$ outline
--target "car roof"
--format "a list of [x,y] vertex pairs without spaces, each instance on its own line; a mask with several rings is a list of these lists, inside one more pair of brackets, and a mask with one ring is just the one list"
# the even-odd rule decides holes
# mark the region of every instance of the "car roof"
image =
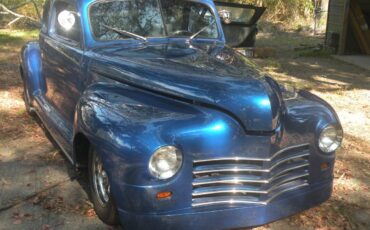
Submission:
[[[71,2],[75,2],[80,4],[82,5],[89,4],[93,2],[104,1],[109,1],[107,0],[59,0],[62,1]],[[212,0],[192,0],[190,1],[196,2],[211,3],[214,1]]]

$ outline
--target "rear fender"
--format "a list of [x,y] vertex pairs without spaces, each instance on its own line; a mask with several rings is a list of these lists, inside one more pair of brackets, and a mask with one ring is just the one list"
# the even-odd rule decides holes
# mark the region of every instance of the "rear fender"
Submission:
[[42,73],[42,64],[40,48],[39,43],[35,41],[31,41],[24,46],[21,51],[20,63],[21,67],[21,75],[26,87],[27,87],[29,93],[32,98],[37,94],[41,93],[45,93],[46,89],[46,85]]

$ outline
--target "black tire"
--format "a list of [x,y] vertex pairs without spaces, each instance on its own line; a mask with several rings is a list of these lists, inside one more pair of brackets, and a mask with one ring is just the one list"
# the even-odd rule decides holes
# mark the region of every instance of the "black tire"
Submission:
[[94,180],[96,181],[96,176],[94,176],[95,170],[94,166],[96,159],[100,157],[99,156],[96,151],[92,148],[90,148],[89,153],[88,174],[89,178],[89,182],[90,198],[94,206],[95,211],[98,217],[105,223],[109,225],[118,225],[120,224],[119,219],[117,208],[114,201],[113,197],[110,191],[108,192],[108,196],[109,200],[107,202],[103,202],[99,194],[98,189]]
[[25,83],[24,84],[23,99],[24,101],[27,113],[32,116],[35,116],[35,110],[32,104],[32,99],[30,97],[28,89]]

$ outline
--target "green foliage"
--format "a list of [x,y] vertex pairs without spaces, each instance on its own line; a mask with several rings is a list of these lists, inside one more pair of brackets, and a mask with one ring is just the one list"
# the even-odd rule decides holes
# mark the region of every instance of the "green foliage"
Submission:
[[39,31],[37,30],[0,30],[0,44],[6,44],[10,43],[15,44],[22,43],[28,40],[36,39],[39,33]]
[[267,19],[272,20],[281,21],[291,19],[304,18],[308,17],[312,15],[314,10],[314,0],[223,0],[226,2],[234,2],[246,4],[251,4],[259,6],[263,6],[267,7],[266,15]]
[[[40,14],[42,12],[42,8],[45,1],[46,0],[0,0],[0,3],[5,5],[8,9],[13,10],[18,13],[37,19],[38,19],[38,15],[37,11],[38,10]],[[37,10],[36,9],[35,7],[37,7]]]

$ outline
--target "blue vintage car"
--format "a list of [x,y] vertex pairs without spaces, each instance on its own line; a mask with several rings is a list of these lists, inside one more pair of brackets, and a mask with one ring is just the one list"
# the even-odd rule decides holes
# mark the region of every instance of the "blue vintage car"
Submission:
[[343,132],[337,115],[329,104],[307,91],[299,91],[278,83],[258,70],[250,60],[226,45],[222,26],[230,21],[230,12],[221,12],[228,20],[222,20],[213,0],[51,0],[46,1],[39,41],[29,42],[21,51],[20,73],[24,82],[24,98],[28,112],[37,114],[72,164],[88,170],[91,198],[98,216],[106,223],[112,225],[120,223],[128,229],[225,229],[258,226],[280,219],[320,204],[331,197],[335,152],[341,143]]

